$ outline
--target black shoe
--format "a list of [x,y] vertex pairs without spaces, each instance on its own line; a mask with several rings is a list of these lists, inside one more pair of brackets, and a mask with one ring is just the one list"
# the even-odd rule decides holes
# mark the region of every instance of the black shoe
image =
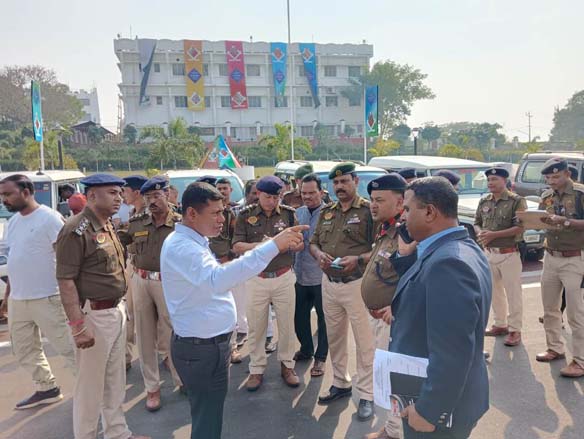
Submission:
[[236,341],[237,347],[240,347],[244,345],[247,340],[247,334],[238,332],[236,337]]
[[341,398],[351,396],[352,392],[352,387],[346,388],[345,389],[336,387],[337,386],[331,386],[327,395],[319,396],[318,401],[322,404],[327,404]]
[[311,360],[313,356],[311,355],[306,354],[301,351],[297,351],[294,356],[293,359],[298,362],[307,361]]
[[45,404],[49,404],[57,402],[63,399],[63,396],[58,386],[46,391],[38,391],[28,398],[17,403],[15,409],[19,410],[26,409],[34,407]]
[[485,351],[483,351],[483,353],[485,360],[488,360],[490,357],[491,356],[489,352]]
[[368,400],[360,399],[359,404],[358,410],[357,414],[360,421],[365,421],[369,419],[373,416],[374,412],[374,409],[373,402]]
[[276,351],[277,349],[277,342],[272,342],[272,337],[268,337],[266,338],[265,347],[265,352],[268,353],[272,353]]

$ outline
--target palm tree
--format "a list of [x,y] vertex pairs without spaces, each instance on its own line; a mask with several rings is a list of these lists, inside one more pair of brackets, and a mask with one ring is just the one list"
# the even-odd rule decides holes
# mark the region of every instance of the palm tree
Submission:
[[[278,161],[285,160],[291,157],[291,129],[290,125],[274,124],[276,135],[263,135],[258,139],[258,144],[262,146],[266,146],[268,150],[275,151]],[[295,158],[302,159],[313,150],[310,143],[306,138],[299,137],[295,139]]]

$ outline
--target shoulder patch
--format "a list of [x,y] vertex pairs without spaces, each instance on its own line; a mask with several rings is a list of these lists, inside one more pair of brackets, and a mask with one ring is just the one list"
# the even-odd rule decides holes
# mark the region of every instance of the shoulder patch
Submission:
[[584,193],[584,185],[579,183],[574,183],[573,186],[574,190],[578,191],[579,192]]
[[76,234],[80,236],[84,235],[83,234],[90,224],[90,222],[87,218],[83,218],[75,229],[74,232]]
[[296,211],[296,209],[290,206],[284,204],[280,204],[280,207],[286,210],[288,210],[294,212]]

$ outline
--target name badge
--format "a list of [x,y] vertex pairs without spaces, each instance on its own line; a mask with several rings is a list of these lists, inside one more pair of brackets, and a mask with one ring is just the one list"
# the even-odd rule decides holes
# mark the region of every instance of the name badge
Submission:
[[359,224],[361,221],[359,217],[351,217],[347,222],[347,224]]
[[145,230],[146,231],[139,231],[134,234],[134,237],[138,237],[147,236],[149,235],[149,231]]
[[383,258],[388,259],[391,257],[391,253],[387,251],[383,250],[380,250],[378,254],[379,256]]

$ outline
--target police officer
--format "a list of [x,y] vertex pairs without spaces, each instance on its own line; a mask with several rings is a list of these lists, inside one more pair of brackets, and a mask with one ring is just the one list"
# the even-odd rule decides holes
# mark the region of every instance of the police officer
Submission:
[[170,340],[172,329],[162,289],[160,274],[160,254],[163,242],[174,229],[175,223],[180,222],[181,216],[173,211],[168,201],[168,182],[164,176],[151,177],[141,188],[140,191],[145,201],[148,211],[132,217],[127,231],[120,231],[120,239],[124,245],[133,247],[134,255],[133,260],[135,271],[132,281],[137,346],[144,383],[147,394],[146,407],[147,411],[155,411],[161,408],[160,381],[158,351],[162,352],[165,357],[175,385],[182,385],[170,358]]
[[358,196],[357,192],[358,178],[355,172],[355,163],[346,162],[336,165],[328,175],[339,201],[323,207],[315,232],[311,239],[311,251],[324,273],[322,283],[323,304],[331,359],[334,373],[334,380],[328,394],[319,397],[319,403],[327,404],[340,398],[352,395],[351,378],[347,371],[348,355],[348,323],[350,322],[354,333],[357,353],[357,388],[360,393],[358,416],[360,420],[368,420],[373,414],[373,383],[372,370],[375,345],[374,335],[369,320],[369,315],[360,294],[363,271],[369,259],[373,241],[374,229],[368,201]]
[[417,177],[416,169],[412,167],[405,167],[407,168],[402,168],[398,173],[405,179],[407,183],[409,183],[418,178]]
[[562,288],[565,288],[567,305],[566,310],[569,324],[572,330],[572,362],[560,370],[562,376],[575,378],[584,376],[584,297],[582,293],[582,284],[584,276],[584,256],[582,251],[584,247],[584,186],[571,180],[567,161],[561,158],[552,158],[545,163],[541,171],[550,188],[542,193],[540,207],[548,212],[549,216],[545,221],[552,227],[547,230],[545,243],[546,253],[544,257],[541,287],[544,312],[544,326],[546,333],[547,351],[537,355],[536,360],[543,362],[549,362],[566,357],[562,337],[561,300]]
[[126,292],[126,286],[124,250],[111,224],[110,217],[117,212],[122,202],[121,193],[125,181],[115,176],[107,174],[95,174],[80,181],[86,187],[87,205],[80,214],[69,219],[59,234],[56,245],[56,273],[62,300],[69,322],[77,349],[77,363],[78,369],[74,391],[73,418],[75,439],[96,439],[101,411],[104,438],[146,438],[142,436],[133,436],[127,427],[122,406],[125,396],[126,377],[124,367],[125,329],[126,317],[121,300]]
[[445,178],[450,182],[457,192],[459,191],[459,184],[461,179],[459,175],[456,173],[450,170],[446,169],[441,169],[443,170],[439,170],[433,175],[435,176],[439,176]]
[[[299,380],[294,370],[294,351],[295,337],[294,328],[295,294],[294,286],[296,278],[292,270],[293,258],[292,252],[303,250],[303,242],[299,246],[277,256],[260,275],[247,282],[247,317],[249,329],[248,340],[250,352],[250,373],[246,385],[248,391],[255,391],[261,386],[267,362],[264,342],[268,323],[269,305],[272,304],[276,314],[279,337],[278,359],[281,363],[281,375],[286,384],[291,387],[298,387]],[[297,224],[294,209],[280,204],[280,192],[283,187],[282,181],[276,176],[266,176],[257,181],[258,204],[253,204],[243,209],[237,218],[233,243],[234,253],[242,254],[256,247],[260,243],[276,235],[283,230]]]
[[312,164],[308,163],[301,166],[295,171],[294,177],[296,185],[294,189],[284,193],[282,199],[282,203],[286,205],[290,206],[296,209],[303,205],[303,203],[300,191],[300,187],[303,177],[314,172]]
[[494,325],[484,333],[488,336],[496,336],[507,335],[503,343],[508,346],[518,346],[521,341],[521,335],[523,311],[521,279],[522,264],[518,248],[518,244],[522,239],[523,230],[517,218],[517,212],[525,211],[528,207],[524,198],[507,190],[508,171],[501,167],[494,167],[485,170],[489,193],[480,199],[475,218],[475,229],[478,240],[484,250],[491,269],[493,289],[492,294],[492,306],[494,318]]

